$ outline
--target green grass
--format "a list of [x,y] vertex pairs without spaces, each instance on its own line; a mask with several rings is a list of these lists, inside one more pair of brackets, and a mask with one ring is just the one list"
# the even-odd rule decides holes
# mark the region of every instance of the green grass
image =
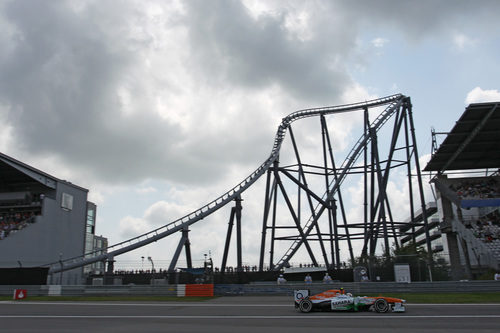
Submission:
[[[500,303],[500,292],[484,292],[482,293],[393,293],[384,293],[383,296],[405,299],[409,303],[446,303],[450,304],[469,303]],[[377,296],[375,293],[370,296]]]

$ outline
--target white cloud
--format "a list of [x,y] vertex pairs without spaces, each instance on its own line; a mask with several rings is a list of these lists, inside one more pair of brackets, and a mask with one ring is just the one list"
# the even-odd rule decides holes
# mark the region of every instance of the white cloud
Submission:
[[372,45],[377,48],[381,48],[385,46],[389,41],[390,40],[383,38],[380,37],[373,39],[371,42]]
[[88,201],[95,203],[98,206],[103,203],[104,203],[106,197],[104,193],[99,191],[99,190],[96,189],[91,191],[88,194]]
[[157,192],[157,189],[151,186],[147,187],[143,187],[136,189],[136,192],[140,194],[148,194]]
[[145,220],[152,225],[163,225],[178,218],[179,218],[188,213],[185,211],[186,207],[185,205],[180,205],[176,203],[163,201],[160,201],[155,203],[146,210],[144,216]]
[[15,144],[15,142],[12,137],[13,127],[10,125],[6,116],[8,113],[7,109],[8,107],[1,104],[0,105],[0,151],[5,151],[11,146]]
[[491,102],[495,102],[500,101],[500,91],[496,90],[497,89],[488,90],[484,90],[480,87],[476,87],[468,93],[465,102],[467,105],[472,103]]
[[[145,220],[140,218],[136,218],[129,216],[122,218],[119,223],[120,233],[125,239],[134,237],[147,232],[151,230],[151,225]],[[111,235],[104,235],[108,237]]]
[[378,98],[379,97],[374,94],[369,92],[366,88],[361,85],[357,83],[356,83],[352,85],[342,94],[342,100],[341,98],[342,103],[348,104],[351,103],[356,103],[362,101],[366,101]]
[[125,216],[120,222],[120,234],[125,237],[130,237],[130,235],[136,236],[171,222],[189,213],[191,211],[186,211],[186,205],[182,205],[171,202],[167,202],[162,200],[154,203],[146,209],[142,217]]
[[471,38],[464,34],[460,33],[456,33],[453,37],[453,42],[456,47],[460,50],[463,50],[467,48],[475,46],[477,44],[477,40]]

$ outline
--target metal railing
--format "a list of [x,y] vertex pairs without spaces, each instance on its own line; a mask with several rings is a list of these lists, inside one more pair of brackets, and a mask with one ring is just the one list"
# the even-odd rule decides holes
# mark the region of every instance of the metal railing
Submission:
[[[322,292],[328,289],[337,289],[341,288],[356,295],[374,294],[385,294],[390,297],[390,293],[465,293],[483,293],[500,292],[500,282],[491,280],[478,280],[474,281],[448,281],[403,283],[391,282],[335,282],[328,284],[317,282],[311,284],[297,283],[289,283],[278,285],[274,282],[266,282],[255,284],[214,284],[214,295],[219,296],[293,296],[293,291],[297,289],[309,289],[313,294]],[[132,296],[177,296],[177,284],[170,285],[106,285],[100,286],[78,285],[0,285],[0,295],[12,297],[14,289],[27,289],[27,300],[33,296],[117,296],[121,295]]]

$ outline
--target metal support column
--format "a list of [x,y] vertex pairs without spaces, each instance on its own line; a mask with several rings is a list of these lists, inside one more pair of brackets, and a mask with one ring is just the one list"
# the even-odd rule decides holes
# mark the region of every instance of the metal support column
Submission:
[[179,257],[183,247],[185,247],[187,263],[187,268],[192,268],[191,254],[190,249],[190,244],[188,235],[189,231],[190,230],[186,227],[181,230],[182,235],[175,252],[173,257],[168,268],[168,272],[173,273],[177,264]]
[[224,273],[226,269],[227,259],[229,251],[230,244],[232,232],[233,227],[235,218],[236,216],[236,221],[237,245],[237,271],[242,271],[242,263],[241,240],[241,210],[242,208],[241,203],[242,199],[239,195],[238,197],[234,199],[235,203],[235,206],[231,208],[231,212],[227,232],[226,239],[223,256],[221,267],[221,272]]

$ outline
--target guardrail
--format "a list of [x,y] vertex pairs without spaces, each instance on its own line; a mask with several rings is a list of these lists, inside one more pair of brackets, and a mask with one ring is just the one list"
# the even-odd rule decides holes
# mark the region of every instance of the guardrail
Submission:
[[99,286],[77,285],[11,285],[13,286],[2,285],[0,288],[0,295],[13,295],[13,291],[16,289],[23,289],[27,290],[28,299],[31,296],[125,296],[151,296],[155,295],[162,296],[177,296],[177,285],[165,285],[161,286],[155,285],[107,285]]
[[357,295],[363,294],[384,293],[443,293],[486,292],[500,292],[500,282],[496,281],[441,281],[439,282],[419,282],[407,283],[385,282],[350,282],[346,283],[338,282],[334,282],[330,284],[318,283],[307,284],[301,283],[288,283],[284,285],[268,284],[226,285],[215,285],[214,291],[215,295],[223,296],[228,295],[293,295],[293,291],[297,289],[309,289],[313,293],[319,293],[329,289],[338,289],[343,288],[347,291]]
[[[307,284],[301,283],[289,283],[281,285],[274,283],[236,284],[216,284],[213,288],[214,296],[233,296],[244,295],[248,296],[269,295],[292,296],[295,289],[309,289],[313,293],[319,293],[326,290],[343,288],[348,292],[358,295],[380,293],[454,293],[475,292],[479,293],[486,292],[500,292],[500,282],[494,281],[482,280],[478,281],[451,281],[429,282],[398,283],[394,282],[363,282],[359,283],[351,282],[344,283],[340,282],[334,282],[330,284],[318,283]],[[32,296],[159,296],[171,296],[175,297],[179,295],[178,291],[187,285],[112,285],[96,286],[78,285],[74,286],[46,285],[39,285],[31,286],[21,285],[15,286],[1,285],[0,290],[0,295],[12,296],[15,289],[27,289],[28,298]]]

